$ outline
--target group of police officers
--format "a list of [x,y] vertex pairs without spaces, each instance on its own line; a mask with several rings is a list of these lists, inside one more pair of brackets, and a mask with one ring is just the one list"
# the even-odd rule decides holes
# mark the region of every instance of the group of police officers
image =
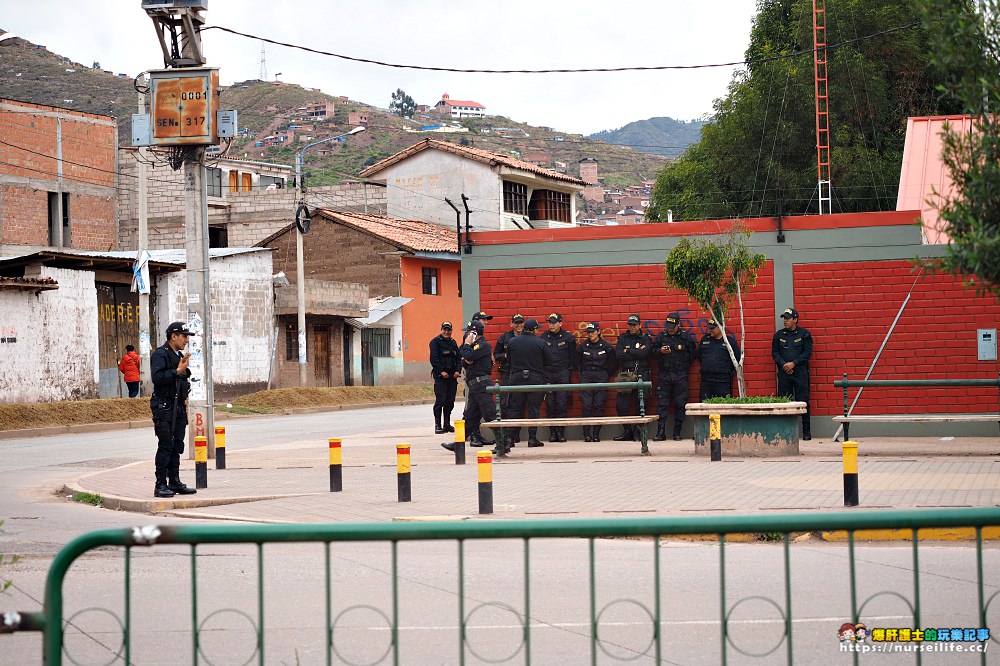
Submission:
[[[715,320],[708,320],[708,331],[699,342],[682,327],[678,312],[669,313],[663,330],[654,337],[642,330],[640,317],[633,313],[626,321],[627,331],[620,335],[614,347],[602,338],[598,321],[586,324],[586,336],[579,344],[575,336],[562,328],[563,317],[555,311],[547,319],[549,329],[536,336],[539,321],[515,313],[509,330],[499,336],[494,350],[485,338],[486,323],[494,317],[478,311],[467,325],[461,347],[453,337],[453,324],[443,321],[440,334],[430,341],[430,356],[435,394],[435,434],[454,432],[451,421],[459,376],[464,374],[466,385],[465,425],[469,444],[475,447],[492,444],[482,438],[481,423],[495,419],[494,402],[486,392],[495,363],[503,386],[569,384],[571,369],[577,369],[580,383],[606,383],[617,373],[618,380],[650,379],[652,365],[658,366],[656,441],[667,440],[666,427],[671,407],[674,414],[672,439],[679,440],[689,394],[688,377],[691,364],[699,360],[701,373],[700,400],[731,395],[733,377],[740,350],[735,338],[727,335],[732,355]],[[798,326],[798,312],[790,307],[781,313],[785,326],[772,337],[772,356],[777,368],[777,393],[808,404],[802,420],[802,439],[811,440],[809,410],[809,359],[813,350],[810,332]],[[547,392],[503,392],[500,409],[506,418],[538,418],[543,399],[550,419],[566,417],[570,392],[554,390]],[[583,417],[603,416],[608,390],[580,390]],[[637,413],[637,390],[617,391],[616,414],[625,416]],[[520,440],[520,428],[505,428],[496,439],[495,454],[504,455]],[[640,430],[627,424],[614,441],[639,440]],[[601,426],[584,426],[584,441],[600,442]],[[549,442],[565,442],[565,428],[551,425]],[[527,447],[545,446],[537,437],[537,427],[528,427]],[[443,448],[454,450],[455,443],[444,443]]]

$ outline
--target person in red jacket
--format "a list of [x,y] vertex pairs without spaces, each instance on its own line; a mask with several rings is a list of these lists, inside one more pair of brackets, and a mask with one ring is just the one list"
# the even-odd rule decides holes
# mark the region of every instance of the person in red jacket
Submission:
[[139,396],[140,388],[140,358],[133,345],[126,345],[126,353],[119,362],[118,369],[122,373],[129,392],[129,398],[134,398]]

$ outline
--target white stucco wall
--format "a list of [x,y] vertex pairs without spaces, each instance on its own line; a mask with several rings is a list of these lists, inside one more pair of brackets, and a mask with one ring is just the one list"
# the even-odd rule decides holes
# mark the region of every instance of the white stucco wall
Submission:
[[443,201],[446,196],[462,211],[462,222],[464,230],[465,214],[461,199],[463,192],[469,199],[469,206],[473,211],[470,221],[475,231],[500,230],[501,182],[496,172],[487,165],[435,149],[427,149],[385,169],[377,174],[378,179],[385,178],[388,216],[403,219],[416,219],[442,225],[450,229],[455,229],[455,212]]
[[[210,265],[211,310],[213,338],[213,375],[216,392],[227,386],[241,386],[266,383],[269,374],[274,324],[272,274],[272,258],[270,252],[256,252],[226,257],[211,258]],[[156,282],[157,300],[156,345],[162,345],[164,331],[171,321],[188,321],[186,273],[182,271],[161,276]]]
[[97,297],[93,272],[43,267],[40,276],[51,277],[59,283],[59,289],[39,292],[0,290],[0,352],[9,371],[0,373],[0,403],[30,403],[91,398],[96,398],[98,391],[98,364]]

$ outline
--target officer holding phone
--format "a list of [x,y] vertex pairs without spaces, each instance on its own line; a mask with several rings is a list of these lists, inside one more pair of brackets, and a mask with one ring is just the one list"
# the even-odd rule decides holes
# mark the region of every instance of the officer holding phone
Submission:
[[150,360],[151,376],[154,388],[150,402],[154,431],[157,437],[157,450],[155,458],[155,478],[154,497],[168,498],[178,494],[195,494],[196,490],[185,485],[179,478],[180,457],[184,450],[188,420],[186,407],[190,386],[189,379],[192,373],[188,368],[190,354],[184,351],[188,343],[188,336],[193,334],[185,322],[173,322],[166,329],[166,342],[152,353]]

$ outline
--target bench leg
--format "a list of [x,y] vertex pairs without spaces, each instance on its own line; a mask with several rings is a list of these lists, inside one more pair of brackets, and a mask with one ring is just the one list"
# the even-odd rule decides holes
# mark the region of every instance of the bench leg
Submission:
[[641,446],[641,455],[646,456],[650,455],[647,444],[647,429],[646,424],[641,424],[639,430]]

